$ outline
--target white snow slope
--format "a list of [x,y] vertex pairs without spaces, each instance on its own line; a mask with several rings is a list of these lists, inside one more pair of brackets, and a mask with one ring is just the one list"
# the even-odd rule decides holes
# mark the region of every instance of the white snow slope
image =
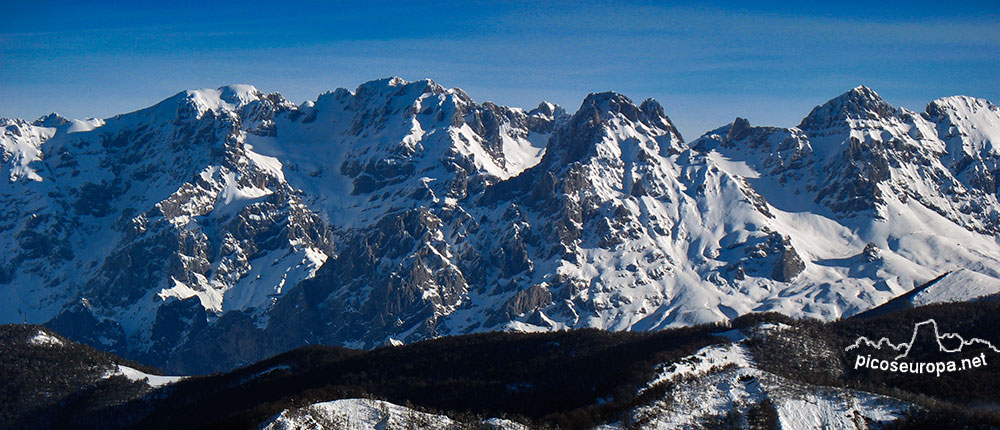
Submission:
[[[648,429],[708,428],[724,423],[729,414],[745,417],[749,409],[768,399],[776,409],[780,428],[797,429],[846,428],[868,429],[866,422],[881,424],[898,419],[911,405],[889,397],[848,389],[815,386],[789,380],[756,368],[743,345],[737,343],[721,346],[709,346],[667,368],[653,383],[676,383],[665,397],[649,405],[638,407],[630,413],[630,420]],[[599,427],[608,430],[626,428],[622,423]]]
[[[407,428],[441,430],[455,428],[456,422],[447,416],[425,413],[381,400],[359,399],[344,399],[314,404],[306,407],[283,411],[260,426],[261,430],[288,430],[308,428],[317,429],[368,430],[398,428]],[[527,430],[528,427],[512,421],[495,418],[491,418],[478,423],[477,428],[499,430]]]

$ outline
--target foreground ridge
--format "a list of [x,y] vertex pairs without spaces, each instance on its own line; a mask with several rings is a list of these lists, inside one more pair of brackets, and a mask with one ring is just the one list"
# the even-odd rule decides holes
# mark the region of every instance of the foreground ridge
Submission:
[[[301,347],[228,372],[182,378],[158,376],[156,370],[83,346],[40,326],[0,325],[1,374],[0,427],[114,428],[342,428],[396,426],[426,428],[493,428],[497,429],[556,428],[603,429],[753,426],[803,428],[822,423],[846,428],[860,422],[872,427],[893,423],[902,427],[947,422],[962,429],[1000,423],[1000,418],[987,404],[995,395],[995,367],[981,366],[961,372],[911,374],[895,377],[875,369],[851,367],[854,353],[836,346],[855,341],[858,331],[891,332],[901,326],[953,326],[977,338],[993,332],[999,317],[997,301],[929,305],[872,319],[848,319],[831,322],[791,318],[774,313],[745,315],[727,323],[643,332],[613,332],[591,329],[538,333],[493,332],[445,337],[404,345],[358,350],[329,346]],[[995,362],[997,350],[983,350],[984,361]]]

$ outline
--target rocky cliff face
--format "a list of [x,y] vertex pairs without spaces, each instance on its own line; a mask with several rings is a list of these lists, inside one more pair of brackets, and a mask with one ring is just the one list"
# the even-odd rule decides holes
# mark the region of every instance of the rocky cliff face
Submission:
[[529,111],[473,101],[466,93],[427,81],[408,82],[395,78],[364,83],[353,91],[340,89],[298,106],[245,85],[184,92],[146,109],[104,120],[76,121],[49,115],[34,123],[3,119],[0,243],[7,250],[0,266],[0,319],[48,322],[68,336],[178,371],[194,372],[221,369],[310,342],[370,347],[394,341],[498,329],[534,331],[579,327],[638,330],[722,320],[755,310],[833,318],[871,308],[956,266],[1000,279],[997,185],[1000,110],[987,101],[959,96],[935,101],[921,114],[890,106],[869,88],[858,87],[818,107],[795,128],[754,127],[741,118],[688,144],[653,99],[637,105],[619,93],[590,94],[573,116],[546,102]]

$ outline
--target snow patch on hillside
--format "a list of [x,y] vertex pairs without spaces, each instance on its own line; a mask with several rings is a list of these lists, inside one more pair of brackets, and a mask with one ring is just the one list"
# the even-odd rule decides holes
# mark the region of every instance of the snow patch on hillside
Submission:
[[[291,430],[304,428],[330,430],[339,429],[350,430],[403,428],[436,429],[442,430],[452,428],[459,423],[444,415],[429,414],[381,400],[359,399],[343,399],[328,402],[316,403],[306,407],[292,410],[285,410],[261,425],[261,430]],[[494,418],[480,422],[480,428],[499,430],[526,430],[529,428],[513,421]]]
[[158,388],[178,381],[185,378],[184,376],[166,376],[154,375],[146,373],[130,367],[119,364],[105,374],[103,378],[109,378],[115,376],[123,376],[132,381],[141,381],[153,388]]
[[60,339],[45,332],[40,330],[38,333],[29,340],[29,343],[36,346],[61,346],[65,343]]
[[671,382],[686,378],[694,379],[699,376],[731,366],[747,368],[752,365],[747,350],[741,345],[737,343],[732,343],[719,346],[711,346],[703,348],[693,355],[684,358],[664,368],[658,376],[648,384],[647,389],[660,383]]
[[[777,413],[780,428],[798,429],[817,428],[864,428],[866,421],[885,423],[900,418],[910,405],[889,397],[853,390],[809,385],[789,380],[756,368],[747,349],[740,343],[709,346],[664,368],[646,389],[657,384],[671,384],[664,397],[630,412],[630,420],[645,429],[712,428],[734,419],[745,420],[748,411],[769,401]],[[620,422],[598,427],[605,430],[616,430],[630,428]]]
[[911,299],[911,303],[915,306],[921,306],[936,303],[971,301],[986,296],[1000,294],[1000,279],[969,270],[962,269],[947,275],[927,288],[914,295]]

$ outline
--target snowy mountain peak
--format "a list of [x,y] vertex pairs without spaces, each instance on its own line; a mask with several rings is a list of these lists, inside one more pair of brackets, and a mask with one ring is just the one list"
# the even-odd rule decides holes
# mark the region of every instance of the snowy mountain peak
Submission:
[[358,86],[354,93],[355,97],[362,100],[387,99],[401,97],[408,99],[415,99],[424,94],[442,94],[448,92],[445,88],[430,79],[426,79],[414,81],[407,81],[398,77],[392,77],[367,82]]
[[[31,124],[23,120],[15,119],[0,118],[0,174],[6,175],[9,182],[15,182],[22,178],[26,178],[35,181],[42,181],[42,178],[31,165],[43,158],[41,146],[44,142],[54,135],[56,127],[48,127]],[[39,120],[40,121],[47,119],[52,123],[60,123],[60,117],[50,115]]]
[[751,126],[750,122],[746,119],[738,116],[728,127],[725,131],[727,139],[734,140],[738,140],[743,138],[750,132]]
[[642,102],[639,108],[642,113],[643,118],[647,123],[655,125],[657,128],[668,131],[671,136],[676,138],[677,142],[684,142],[683,138],[672,122],[664,112],[662,105],[654,99],[648,98]]
[[859,121],[876,121],[883,120],[893,117],[896,112],[896,108],[886,102],[873,90],[864,86],[858,86],[832,99],[820,106],[815,107],[806,118],[804,118],[797,128],[808,131],[823,130],[828,128],[842,126],[850,122]]
[[605,121],[616,115],[621,115],[632,121],[638,121],[640,112],[638,107],[626,96],[622,94],[614,92],[603,92],[599,93],[591,93],[585,98],[577,114],[581,114],[588,119],[592,119],[596,122]]
[[214,116],[221,116],[236,120],[249,116],[253,116],[254,106],[265,100],[269,101],[271,105],[280,106],[286,109],[294,106],[277,94],[265,95],[252,85],[242,84],[235,84],[214,88],[205,88],[182,91],[160,102],[153,106],[130,113],[116,116],[115,119],[122,118],[133,121],[146,122],[153,121],[182,122],[187,118],[201,119],[205,114],[210,113]]
[[632,139],[649,140],[655,141],[656,152],[664,155],[681,152],[684,148],[683,139],[670,120],[663,112],[662,105],[651,99],[647,100],[640,106],[636,106],[627,96],[613,92],[591,93],[586,97],[578,111],[570,118],[565,128],[559,130],[550,145],[549,152],[563,164],[579,161],[593,152],[595,147],[607,139],[614,141],[624,141]]
[[874,99],[881,100],[881,97],[872,89],[864,85],[860,85],[853,88],[842,95],[851,94],[864,98]]
[[831,100],[828,104],[832,102],[847,108],[856,107],[864,109],[868,111],[873,111],[887,106],[892,108],[892,106],[885,102],[877,92],[870,88],[862,85],[858,86]]
[[192,104],[198,109],[199,115],[211,110],[214,114],[220,114],[224,112],[232,112],[238,110],[251,103],[259,100],[264,96],[261,92],[251,85],[228,85],[214,89],[205,89],[189,90],[184,92],[184,101]]
[[[600,93],[592,93],[587,96],[570,123],[579,124],[585,122],[589,124],[602,124],[617,127],[624,126],[645,128],[654,135],[668,135],[678,143],[682,143],[683,139],[670,120],[665,114],[663,108],[658,102],[651,98],[644,100],[642,104],[638,106],[629,98],[622,94],[614,92],[604,92]],[[627,124],[620,122],[621,120],[627,120]],[[616,120],[620,121],[612,125]]]
[[1000,108],[989,101],[984,99],[965,96],[953,96],[939,99],[932,102],[926,107],[926,116],[931,122],[936,123],[940,137],[949,144],[949,152],[953,154],[961,154],[957,158],[971,157],[976,158],[989,154],[996,156],[1000,154]]
[[565,110],[559,106],[549,102],[541,102],[537,107],[529,112],[529,115],[540,114],[549,117],[554,117],[566,114]]
[[32,122],[32,125],[42,127],[58,127],[66,124],[70,121],[67,118],[63,117],[57,113],[54,112],[47,115],[43,116]]
[[954,95],[956,96],[944,97],[935,100],[928,104],[928,110],[938,110],[945,109],[957,111],[967,111],[970,113],[974,113],[984,109],[997,111],[998,107],[988,100],[979,98],[961,95]]
[[220,95],[220,99],[235,106],[240,107],[260,99],[263,95],[256,87],[246,84],[235,84],[233,85],[229,85],[218,88]]

